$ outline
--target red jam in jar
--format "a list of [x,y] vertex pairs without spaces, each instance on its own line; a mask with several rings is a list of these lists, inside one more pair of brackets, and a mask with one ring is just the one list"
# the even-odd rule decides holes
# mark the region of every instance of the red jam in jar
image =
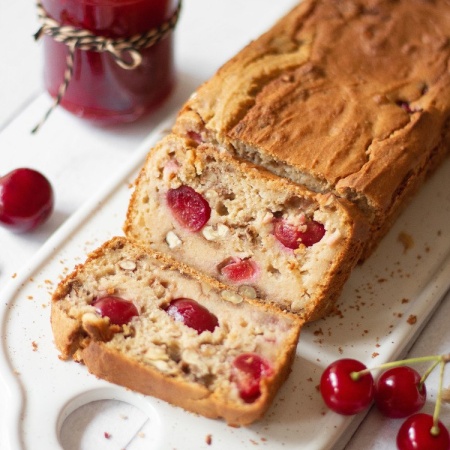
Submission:
[[[103,125],[133,121],[154,109],[169,95],[174,84],[173,33],[170,32],[158,42],[152,46],[138,50],[142,58],[141,64],[133,69],[125,69],[119,66],[110,53],[76,49],[74,55],[72,75],[66,91],[61,100],[60,105],[77,116],[82,117]],[[62,25],[67,25],[86,30],[96,35],[108,38],[127,38],[145,33],[158,27],[172,17],[178,6],[178,0],[40,0],[47,15]],[[44,80],[46,88],[52,97],[56,97],[64,78],[69,50],[66,44],[57,41],[47,34],[44,38]]]

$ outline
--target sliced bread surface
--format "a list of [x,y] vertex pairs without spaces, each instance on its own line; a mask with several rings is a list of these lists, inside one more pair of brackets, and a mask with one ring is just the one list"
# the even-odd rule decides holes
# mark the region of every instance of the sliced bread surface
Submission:
[[306,320],[314,320],[330,311],[352,269],[360,256],[366,236],[366,226],[356,208],[335,199],[333,195],[317,194],[268,172],[247,161],[238,160],[210,145],[195,147],[186,139],[170,134],[151,150],[136,182],[136,186],[130,202],[124,230],[127,236],[168,255],[226,284],[243,295],[257,298],[299,315]]

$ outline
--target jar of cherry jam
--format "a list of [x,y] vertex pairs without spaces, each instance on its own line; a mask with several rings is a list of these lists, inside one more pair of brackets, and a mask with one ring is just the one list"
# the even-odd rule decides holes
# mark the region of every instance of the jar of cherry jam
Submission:
[[[138,65],[132,69],[122,67],[114,58],[112,52],[87,50],[76,47],[73,52],[72,71],[66,90],[60,100],[60,105],[77,116],[88,119],[103,125],[107,125],[133,121],[156,108],[169,94],[174,84],[173,35],[171,30],[151,46],[137,49],[140,61]],[[109,39],[128,39],[148,32],[164,25],[173,18],[179,6],[179,0],[41,0],[41,5],[47,16],[60,24],[85,30],[91,34]],[[66,75],[69,46],[50,35],[44,35],[44,84],[51,96],[56,98]],[[125,63],[130,63],[129,56],[125,51],[122,55]]]

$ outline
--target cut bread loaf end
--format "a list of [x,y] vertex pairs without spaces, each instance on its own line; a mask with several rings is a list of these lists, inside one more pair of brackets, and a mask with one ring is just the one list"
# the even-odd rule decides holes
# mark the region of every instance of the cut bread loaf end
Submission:
[[187,140],[170,134],[151,150],[136,182],[136,187],[131,199],[124,229],[127,236],[183,262],[229,286],[244,296],[256,297],[300,316],[306,320],[314,320],[329,312],[360,255],[365,237],[365,226],[355,208],[345,206],[331,195],[316,194],[289,181],[278,177],[248,162],[234,159],[225,152],[219,152],[210,145],[191,146]]
[[[269,407],[278,389],[288,376],[294,356],[302,322],[295,316],[241,297],[238,303],[228,302],[225,287],[162,255],[118,236],[105,243],[58,285],[52,300],[51,322],[56,345],[63,359],[71,358],[85,364],[91,373],[101,378],[147,395],[151,395],[209,418],[224,418],[228,424],[246,425],[260,418]],[[207,309],[207,314],[217,320],[207,329],[199,329],[198,325],[186,324],[180,321],[180,314],[172,314],[169,307],[176,299],[187,299]],[[129,311],[130,306],[136,310],[121,324],[116,311]],[[108,309],[98,306],[108,298],[118,299],[119,304]]]

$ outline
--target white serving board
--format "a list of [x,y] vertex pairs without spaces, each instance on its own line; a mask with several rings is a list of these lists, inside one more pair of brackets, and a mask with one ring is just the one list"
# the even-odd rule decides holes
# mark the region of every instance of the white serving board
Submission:
[[[1,293],[2,349],[0,353],[0,413],[1,449],[55,449],[59,448],[58,433],[65,418],[82,404],[101,399],[118,399],[138,407],[150,418],[151,430],[147,435],[151,449],[193,449],[210,448],[205,437],[211,435],[215,449],[253,449],[256,445],[272,449],[316,449],[341,448],[363,418],[362,414],[355,417],[343,417],[326,410],[316,387],[323,369],[328,363],[341,357],[355,357],[370,366],[398,357],[408,349],[439,303],[450,283],[450,234],[446,231],[450,218],[450,161],[446,161],[415,198],[377,250],[364,264],[355,269],[339,301],[337,314],[304,327],[290,378],[280,391],[271,409],[263,420],[247,428],[233,428],[218,420],[209,420],[187,412],[150,397],[143,396],[95,378],[81,364],[60,361],[53,344],[49,319],[51,294],[60,279],[86,258],[86,254],[114,235],[120,234],[131,190],[130,186],[150,146],[158,140],[166,127],[163,123],[159,131],[152,133],[134,154],[133,160],[108,185],[77,212],[44,246],[27,268]],[[412,247],[407,250],[397,237],[404,232],[414,241]]]

